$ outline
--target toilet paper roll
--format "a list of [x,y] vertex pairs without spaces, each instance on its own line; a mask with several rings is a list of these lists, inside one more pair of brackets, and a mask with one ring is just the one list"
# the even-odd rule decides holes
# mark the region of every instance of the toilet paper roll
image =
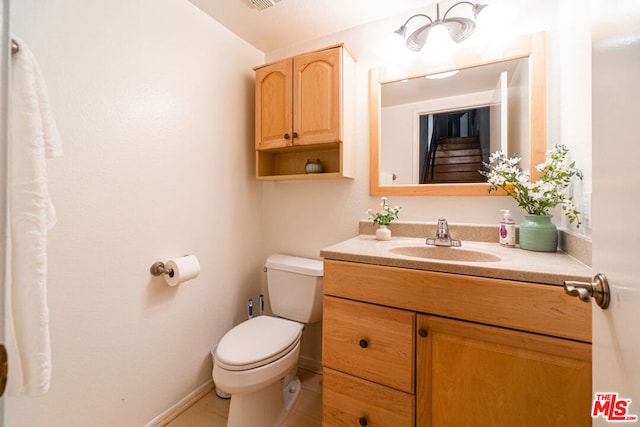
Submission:
[[183,257],[167,261],[165,265],[165,271],[173,271],[173,274],[168,273],[164,274],[165,281],[171,286],[175,286],[181,283],[198,277],[200,272],[200,265],[198,259],[193,255],[188,255]]

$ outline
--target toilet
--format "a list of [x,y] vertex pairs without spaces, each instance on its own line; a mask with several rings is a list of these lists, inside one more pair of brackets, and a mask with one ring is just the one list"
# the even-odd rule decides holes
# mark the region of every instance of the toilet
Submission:
[[300,381],[296,375],[302,333],[304,324],[319,322],[322,317],[322,287],[323,265],[320,260],[276,254],[268,257],[266,261],[267,283],[273,316],[261,315],[240,323],[225,334],[217,346],[214,357],[213,378],[217,390],[231,395],[227,427],[277,427],[284,421],[300,393]]

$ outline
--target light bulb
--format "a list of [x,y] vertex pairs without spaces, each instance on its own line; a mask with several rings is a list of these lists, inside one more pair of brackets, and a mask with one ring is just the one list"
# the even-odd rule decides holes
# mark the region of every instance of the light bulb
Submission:
[[396,60],[400,60],[408,56],[408,51],[405,46],[405,41],[403,37],[398,33],[394,32],[389,34],[383,41],[374,51],[383,58],[392,61]]
[[451,38],[447,29],[442,22],[436,22],[429,32],[427,40],[423,49],[422,50],[423,55],[435,59],[442,59],[452,54],[456,48],[456,44]]

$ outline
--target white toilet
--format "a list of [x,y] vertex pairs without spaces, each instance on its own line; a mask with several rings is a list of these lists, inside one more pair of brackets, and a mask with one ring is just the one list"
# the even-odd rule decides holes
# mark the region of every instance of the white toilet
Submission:
[[300,382],[296,375],[303,324],[319,322],[322,316],[322,285],[323,265],[321,260],[310,259],[277,254],[269,256],[266,262],[267,280],[271,307],[274,314],[282,317],[257,316],[238,325],[225,334],[218,344],[214,357],[213,378],[216,387],[231,395],[227,427],[277,427],[283,422],[300,393]]

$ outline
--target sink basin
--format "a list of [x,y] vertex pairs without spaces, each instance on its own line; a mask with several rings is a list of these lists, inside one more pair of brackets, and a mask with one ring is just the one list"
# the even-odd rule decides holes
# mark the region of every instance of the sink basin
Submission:
[[390,252],[400,255],[415,257],[450,261],[469,262],[496,262],[502,259],[495,255],[484,252],[474,250],[450,247],[434,246],[406,246],[404,247],[397,247],[390,249]]

